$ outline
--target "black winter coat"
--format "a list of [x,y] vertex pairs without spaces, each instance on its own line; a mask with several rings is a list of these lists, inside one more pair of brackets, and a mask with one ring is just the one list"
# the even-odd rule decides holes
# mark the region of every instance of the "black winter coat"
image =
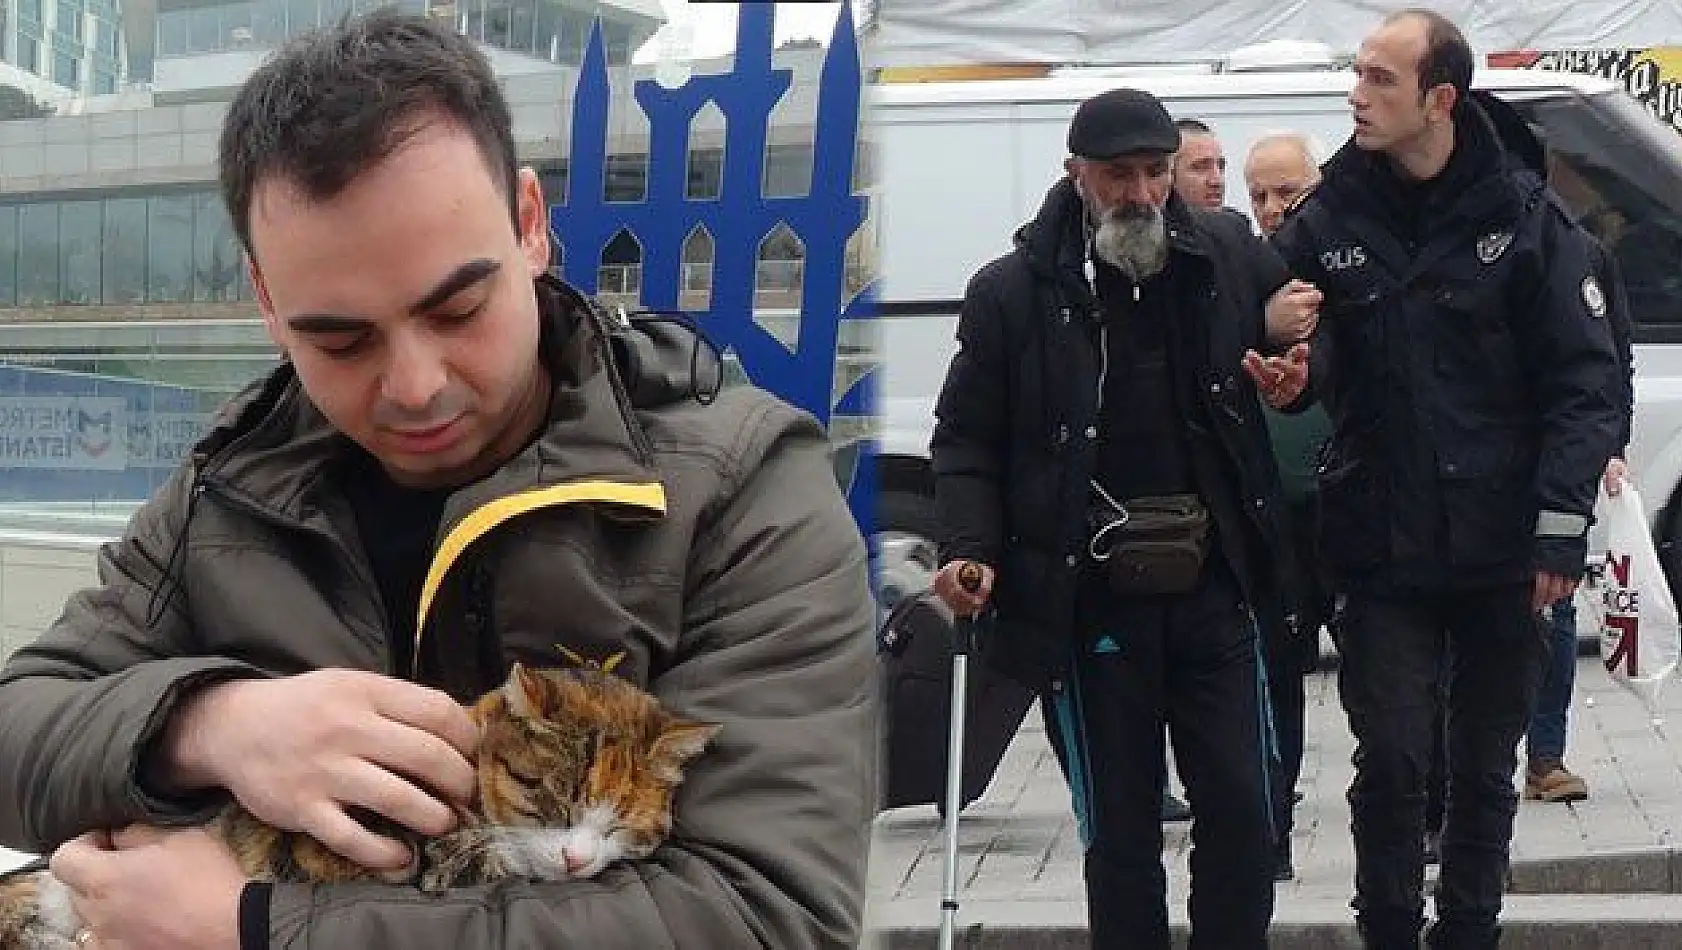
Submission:
[[[1035,689],[1066,670],[1076,622],[1074,607],[1085,545],[1088,484],[1095,463],[1101,354],[1097,341],[1103,311],[1084,273],[1086,246],[1082,207],[1071,181],[1063,179],[1050,190],[1037,217],[1017,232],[1014,250],[984,266],[968,283],[957,330],[958,346],[936,406],[937,422],[931,443],[938,509],[944,531],[942,560],[975,559],[996,568],[994,633],[983,651],[994,667]],[[1190,451],[1203,453],[1226,478],[1222,491],[1204,493],[1227,555],[1268,637],[1284,636],[1289,563],[1283,541],[1278,476],[1256,390],[1240,364],[1245,350],[1263,347],[1265,300],[1288,279],[1282,263],[1239,214],[1194,210],[1175,197],[1167,209],[1171,249],[1168,266],[1155,280],[1172,280],[1176,309],[1169,346],[1176,348],[1174,382],[1185,405],[1196,399],[1213,431],[1190,435]]]
[[1598,479],[1625,426],[1627,376],[1615,354],[1610,316],[1623,306],[1619,287],[1597,275],[1595,243],[1564,214],[1539,173],[1539,146],[1507,143],[1529,135],[1519,122],[1496,127],[1484,105],[1468,102],[1456,122],[1457,147],[1445,170],[1426,187],[1403,185],[1384,160],[1347,145],[1327,163],[1323,180],[1273,239],[1296,275],[1317,285],[1325,296],[1311,370],[1310,395],[1324,403],[1335,427],[1318,476],[1322,509],[1321,551],[1340,588],[1435,589],[1526,582],[1538,568],[1573,577],[1581,572]]

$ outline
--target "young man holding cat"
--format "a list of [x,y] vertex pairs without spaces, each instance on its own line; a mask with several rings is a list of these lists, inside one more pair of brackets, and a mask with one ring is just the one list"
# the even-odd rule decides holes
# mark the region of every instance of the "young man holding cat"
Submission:
[[[58,621],[0,672],[0,844],[54,854],[92,947],[104,950],[253,950],[260,947],[853,947],[860,937],[876,761],[873,618],[864,546],[834,482],[825,434],[810,418],[748,386],[709,395],[692,373],[694,339],[678,329],[638,330],[607,318],[550,275],[547,207],[533,171],[516,167],[508,107],[482,54],[446,25],[379,12],[282,49],[253,75],[229,109],[221,145],[222,186],[268,329],[288,361],[229,403],[192,457],[99,559],[101,586],[74,597]],[[352,818],[370,810],[423,833],[444,832],[473,789],[474,726],[459,705],[502,681],[509,664],[565,665],[576,654],[646,685],[675,715],[723,726],[678,789],[671,839],[651,858],[583,880],[458,889],[441,900],[385,885],[249,885],[219,842],[191,829],[230,794],[262,821],[311,833],[332,849],[374,868],[403,868],[410,853]]]

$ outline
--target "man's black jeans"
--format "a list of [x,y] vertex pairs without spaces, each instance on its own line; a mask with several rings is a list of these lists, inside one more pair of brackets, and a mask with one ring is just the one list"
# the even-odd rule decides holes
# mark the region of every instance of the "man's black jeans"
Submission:
[[1531,584],[1448,592],[1350,593],[1340,621],[1340,693],[1355,739],[1355,778],[1349,792],[1356,859],[1355,912],[1368,950],[1415,949],[1423,922],[1423,836],[1441,663],[1447,663],[1447,787],[1435,924],[1428,940],[1433,948],[1494,948],[1518,797],[1514,784],[1518,742],[1527,729],[1546,654],[1543,625],[1531,608]]
[[1047,730],[1064,766],[1087,847],[1085,861],[1091,943],[1095,950],[1169,950],[1161,816],[1165,721],[1193,813],[1190,910],[1192,950],[1263,950],[1274,905],[1270,722],[1256,630],[1229,571],[1217,563],[1198,590],[1181,596],[1138,598],[1107,604],[1079,639],[1075,678],[1047,698]]

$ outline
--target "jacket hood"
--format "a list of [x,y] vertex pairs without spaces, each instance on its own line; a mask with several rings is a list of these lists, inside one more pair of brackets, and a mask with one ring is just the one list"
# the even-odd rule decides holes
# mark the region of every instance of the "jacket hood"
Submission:
[[1078,272],[1085,258],[1085,211],[1072,178],[1064,176],[1049,188],[1034,219],[1019,227],[1013,237],[1013,243],[1023,253],[1034,270],[1044,276],[1071,269]]
[[589,360],[585,352],[566,352],[565,342],[587,343],[592,329],[608,342],[614,362],[612,369],[626,390],[632,406],[639,409],[668,405],[690,399],[708,402],[723,384],[724,365],[720,352],[691,319],[679,311],[642,311],[608,310],[554,275],[545,275],[537,280],[540,305],[547,316],[594,316],[583,334],[578,333],[578,320],[573,320],[571,328],[563,326],[564,319],[545,319],[544,327],[545,362],[553,371]]
[[1455,113],[1455,149],[1443,171],[1423,188],[1402,180],[1386,156],[1361,150],[1352,136],[1326,164],[1323,187],[1341,206],[1374,208],[1384,220],[1416,222],[1424,209],[1420,203],[1422,196],[1436,214],[1515,217],[1545,177],[1545,151],[1522,117],[1507,104],[1481,91],[1473,93]]
[[1511,159],[1547,180],[1546,150],[1541,140],[1524,117],[1510,104],[1486,91],[1476,90],[1471,93],[1470,101],[1476,104],[1487,118],[1496,136]]

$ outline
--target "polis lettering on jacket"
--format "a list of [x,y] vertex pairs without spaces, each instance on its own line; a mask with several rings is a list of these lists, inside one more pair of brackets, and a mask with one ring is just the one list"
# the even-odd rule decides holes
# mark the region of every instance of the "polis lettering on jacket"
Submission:
[[1320,254],[1319,260],[1323,267],[1329,271],[1336,271],[1363,267],[1367,264],[1368,258],[1366,248],[1356,245],[1326,251]]

